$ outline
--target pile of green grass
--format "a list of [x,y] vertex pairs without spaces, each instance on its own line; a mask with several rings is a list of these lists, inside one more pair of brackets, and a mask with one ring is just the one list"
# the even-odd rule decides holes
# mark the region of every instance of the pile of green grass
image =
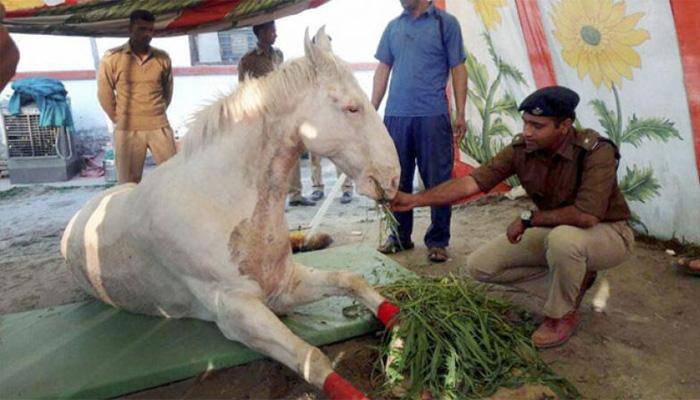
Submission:
[[[382,346],[375,370],[384,376],[383,390],[387,392],[400,385],[406,390],[406,398],[420,398],[421,393],[429,391],[434,399],[470,399],[490,396],[500,387],[514,388],[526,383],[546,385],[561,398],[580,398],[576,388],[563,378],[556,376],[541,358],[529,339],[534,327],[529,315],[506,302],[489,296],[488,287],[453,277],[431,279],[421,278],[400,281],[382,288],[383,294],[401,307],[400,323],[388,336]],[[391,347],[398,340],[402,342],[401,350]],[[508,322],[517,318],[518,323]]]

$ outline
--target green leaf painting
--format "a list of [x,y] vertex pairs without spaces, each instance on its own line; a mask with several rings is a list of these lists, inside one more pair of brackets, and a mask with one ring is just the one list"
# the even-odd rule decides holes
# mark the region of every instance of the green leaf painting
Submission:
[[[496,53],[490,33],[486,32],[482,35],[487,45],[491,60],[498,74],[492,80],[486,65],[482,63],[471,53],[467,53],[466,65],[470,82],[468,96],[469,101],[478,111],[481,121],[480,127],[470,119],[467,124],[467,133],[460,144],[461,148],[481,164],[490,159],[511,141],[514,134],[508,122],[515,122],[520,118],[517,102],[512,94],[504,90],[501,85],[506,79],[523,86],[527,84],[523,74],[515,67],[507,63]],[[512,186],[518,186],[517,178],[513,177],[508,180],[508,184]]]

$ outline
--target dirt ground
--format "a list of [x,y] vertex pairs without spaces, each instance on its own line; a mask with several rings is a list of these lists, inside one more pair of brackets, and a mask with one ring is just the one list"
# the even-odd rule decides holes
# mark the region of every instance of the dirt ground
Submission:
[[[659,245],[638,243],[635,255],[624,264],[606,273],[586,297],[583,308],[584,322],[577,334],[565,346],[541,352],[555,371],[569,379],[587,399],[683,399],[700,398],[700,380],[697,376],[700,352],[700,311],[697,305],[700,298],[700,278],[681,275],[669,267],[672,259]],[[101,191],[101,187],[62,188],[30,187],[0,193],[0,314],[12,313],[87,299],[63,268],[59,252],[60,236],[70,217],[92,196]],[[133,399],[194,398],[258,399],[324,399],[323,395],[288,369],[273,361],[259,361],[247,365],[214,372],[127,396]],[[530,206],[529,201],[488,198],[454,210],[452,224],[451,260],[441,265],[428,262],[421,238],[429,221],[429,210],[417,210],[414,238],[418,247],[393,258],[419,275],[433,276],[459,272],[469,254],[492,237],[503,234],[506,226],[522,210]],[[322,231],[331,233],[334,239],[333,246],[361,242],[376,244],[378,232],[377,216],[370,200],[357,198],[349,205],[341,205],[336,199],[322,225]],[[374,334],[326,347],[322,350],[335,362],[338,372],[364,391],[373,393],[370,377],[375,354],[372,348],[380,342]],[[307,224],[318,207],[289,208],[287,215],[291,226]],[[604,281],[609,285],[610,296],[600,312],[594,310],[591,304]],[[535,311],[540,301],[524,294],[504,291],[504,295]]]

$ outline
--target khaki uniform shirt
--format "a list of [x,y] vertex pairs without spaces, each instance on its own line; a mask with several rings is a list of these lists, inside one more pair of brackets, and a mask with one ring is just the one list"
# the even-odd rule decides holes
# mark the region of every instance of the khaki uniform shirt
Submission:
[[[630,211],[618,186],[616,148],[608,142],[599,140],[600,136],[593,130],[578,131],[572,128],[564,142],[552,157],[539,151],[531,152],[525,151],[525,142],[522,135],[517,135],[512,142],[487,163],[473,171],[472,176],[482,191],[486,192],[503,180],[514,174],[518,176],[522,185],[537,207],[541,210],[550,210],[573,205],[581,211],[594,216],[605,222],[619,221],[629,219]],[[586,152],[580,185],[577,189],[578,171],[578,157],[581,152]]]
[[277,68],[283,61],[283,53],[278,49],[273,47],[268,50],[263,50],[257,47],[247,53],[246,53],[240,61],[238,67],[238,76],[239,82],[241,82],[248,77],[259,78],[267,74]]
[[133,54],[128,43],[108,51],[103,58],[98,73],[98,98],[103,109],[112,117],[116,118],[116,130],[153,130],[169,126],[166,114],[166,110],[171,101],[173,92],[173,79],[171,61],[167,52],[151,47],[147,58],[143,61]]

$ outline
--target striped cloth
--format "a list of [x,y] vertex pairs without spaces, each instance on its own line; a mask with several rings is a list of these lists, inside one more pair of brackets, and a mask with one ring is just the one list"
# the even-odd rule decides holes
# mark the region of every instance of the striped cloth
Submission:
[[10,32],[44,34],[84,36],[128,36],[129,13],[137,9],[147,9],[156,15],[156,36],[170,36],[191,33],[217,31],[254,25],[298,13],[307,9],[320,6],[330,0],[174,0],[168,1],[152,0],[3,0],[7,13],[3,23]]

